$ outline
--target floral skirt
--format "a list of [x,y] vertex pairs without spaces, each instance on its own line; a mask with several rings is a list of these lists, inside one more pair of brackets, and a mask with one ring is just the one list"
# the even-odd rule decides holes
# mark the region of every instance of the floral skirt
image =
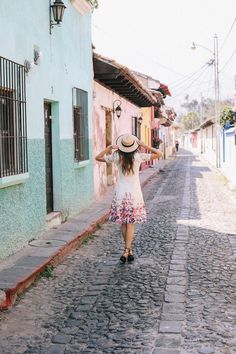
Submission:
[[146,222],[147,219],[146,214],[146,209],[143,200],[134,203],[134,198],[129,194],[131,193],[125,193],[125,194],[122,199],[117,197],[116,194],[112,202],[110,211],[109,216],[109,221],[116,222],[120,224],[135,223],[142,223]]

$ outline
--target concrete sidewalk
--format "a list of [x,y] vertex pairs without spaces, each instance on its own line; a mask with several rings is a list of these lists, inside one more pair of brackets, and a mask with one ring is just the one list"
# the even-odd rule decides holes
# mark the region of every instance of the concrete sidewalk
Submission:
[[[100,224],[104,223],[107,219],[113,194],[114,187],[110,187],[105,195],[95,202],[88,208],[84,210],[74,217],[69,218],[67,222],[47,231],[39,239],[31,241],[28,246],[1,262],[0,267],[0,310],[8,309],[14,304],[18,296],[26,290],[40,275],[49,265],[53,266],[59,263],[70,253],[75,249],[80,246],[82,242],[98,228]],[[168,160],[161,160],[158,164],[140,172],[140,178],[142,187],[170,161]]]

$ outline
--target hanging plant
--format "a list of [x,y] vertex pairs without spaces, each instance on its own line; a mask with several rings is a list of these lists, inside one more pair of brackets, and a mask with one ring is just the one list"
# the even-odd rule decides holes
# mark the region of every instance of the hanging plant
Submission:
[[222,111],[220,115],[220,123],[222,127],[229,126],[233,124],[234,124],[235,120],[235,114],[233,110],[229,107],[225,107]]
[[153,138],[153,142],[152,146],[155,148],[159,148],[160,144],[163,143],[162,139],[159,138],[159,137],[155,137]]
[[87,0],[87,2],[89,2],[93,7],[94,8],[98,8],[98,0]]

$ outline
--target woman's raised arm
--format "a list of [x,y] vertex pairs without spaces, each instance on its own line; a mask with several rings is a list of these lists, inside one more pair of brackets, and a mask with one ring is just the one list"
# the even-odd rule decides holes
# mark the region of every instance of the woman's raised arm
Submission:
[[102,162],[106,162],[105,158],[104,157],[105,155],[110,154],[111,154],[113,149],[118,149],[118,146],[108,145],[110,146],[108,146],[98,154],[95,158],[96,161]]
[[140,146],[151,152],[152,152],[150,160],[153,160],[159,158],[163,156],[162,152],[152,147],[145,144],[141,141],[139,141],[139,146]]

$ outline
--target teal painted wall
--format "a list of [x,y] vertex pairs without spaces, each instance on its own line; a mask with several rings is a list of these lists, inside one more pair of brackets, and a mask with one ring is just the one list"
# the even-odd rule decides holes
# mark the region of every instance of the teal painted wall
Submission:
[[43,140],[28,140],[29,172],[30,178],[24,183],[6,188],[0,189],[0,246],[0,259],[4,258],[8,255],[13,253],[27,243],[36,234],[43,230],[45,226],[45,206],[46,208],[45,192],[44,169],[45,169],[44,156],[44,151],[45,149]]
[[93,183],[92,179],[93,173],[93,169],[92,164],[85,166],[77,168],[73,160],[73,140],[62,140],[61,143],[61,160],[64,167],[62,171],[62,192],[63,190],[62,199],[63,211],[65,216],[70,215],[74,214],[78,211],[87,206],[91,201],[93,197]]
[[50,36],[49,31],[49,2],[45,0],[0,0],[0,55],[23,65],[25,60],[33,61],[34,46],[39,47],[42,54],[39,64],[32,67],[26,77],[27,105],[28,154],[29,164],[29,179],[23,184],[0,189],[0,260],[27,244],[30,239],[37,237],[46,228],[45,163],[44,123],[44,101],[50,101],[52,105],[52,118],[54,210],[59,211],[66,217],[76,214],[90,203],[93,197],[93,174],[91,154],[92,145],[90,141],[90,159],[86,166],[75,169],[73,147],[72,88],[76,87],[88,92],[89,140],[92,136],[92,81],[93,77],[92,64],[91,23],[91,12],[82,15],[77,11],[69,0],[63,0],[66,6],[63,22],[60,27],[54,27]]

